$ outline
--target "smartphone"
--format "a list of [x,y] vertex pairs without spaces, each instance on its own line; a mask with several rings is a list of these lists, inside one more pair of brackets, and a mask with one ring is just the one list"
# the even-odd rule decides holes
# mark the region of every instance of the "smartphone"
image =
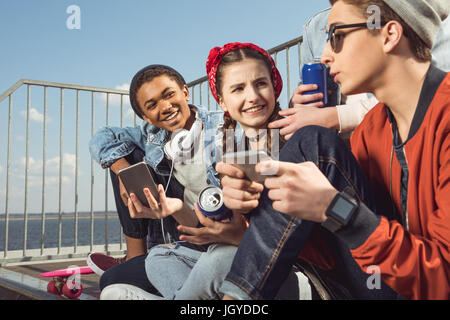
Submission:
[[145,195],[143,191],[144,188],[148,188],[155,199],[159,202],[159,195],[158,191],[157,186],[146,163],[144,162],[140,162],[123,169],[118,172],[118,175],[122,181],[123,184],[128,193],[134,193],[141,202],[143,204],[149,208],[149,204]]
[[230,153],[225,153],[223,156],[223,162],[230,164],[237,167],[243,171],[248,179],[259,183],[263,184],[265,179],[268,175],[263,175],[256,173],[255,169],[255,165],[261,161],[271,159],[269,155],[265,151],[261,150],[249,150],[247,151],[241,151]]

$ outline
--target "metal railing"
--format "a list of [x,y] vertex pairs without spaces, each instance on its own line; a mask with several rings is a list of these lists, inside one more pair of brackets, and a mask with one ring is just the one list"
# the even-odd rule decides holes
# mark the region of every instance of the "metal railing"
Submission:
[[[90,173],[89,216],[82,219],[90,219],[89,230],[83,230],[84,238],[88,232],[90,239],[89,244],[82,247],[78,246],[79,204],[79,176],[80,143],[87,149],[89,139],[100,126],[109,125],[110,113],[110,95],[120,96],[120,126],[123,126],[124,96],[128,96],[128,90],[108,89],[24,79],[19,81],[8,90],[0,96],[0,102],[8,99],[8,109],[7,142],[5,147],[6,160],[4,202],[4,215],[0,217],[4,224],[4,238],[3,252],[0,251],[0,264],[13,263],[25,261],[57,259],[84,257],[91,251],[98,250],[116,254],[123,252],[122,232],[120,229],[118,244],[110,245],[108,234],[108,221],[114,218],[108,214],[111,203],[108,188],[108,170],[103,170],[90,159]],[[42,127],[42,156],[41,181],[40,244],[38,248],[34,242],[34,249],[28,249],[29,221],[36,221],[37,217],[34,213],[30,220],[30,202],[36,202],[36,198],[30,200],[30,162],[36,162],[35,158],[30,155],[30,148],[31,120],[37,117]],[[62,246],[63,232],[63,220],[70,218],[64,214],[63,201],[63,186],[65,159],[64,147],[65,137],[71,135],[70,143],[75,149],[75,153],[72,159],[74,189],[72,222],[73,228],[73,244],[70,248]],[[95,172],[104,175],[104,208],[96,211],[103,211],[104,225],[104,243],[99,246],[94,244],[94,221],[99,218],[98,213],[94,212],[94,198],[100,196],[95,192],[94,183]],[[18,175],[18,168],[12,170],[12,144],[17,145],[12,130],[14,120],[19,123],[22,119],[17,117],[18,113],[22,115],[25,120],[25,158],[16,157],[15,164],[20,163],[20,159],[24,160],[23,175]],[[53,110],[52,115],[58,115],[59,130],[53,130],[53,134],[59,134],[57,141],[59,155],[50,162],[47,155],[49,117],[48,113],[49,93],[51,89],[56,89],[57,93],[51,103],[59,106]],[[58,220],[56,245],[51,248],[45,248],[45,238],[49,197],[58,214],[51,217]],[[18,213],[17,208],[12,221],[10,209],[11,201],[11,182],[15,180],[16,192],[18,187],[17,179],[23,177],[23,212]],[[80,94],[87,94],[90,99],[90,108],[83,108],[84,114],[90,109],[90,133],[80,142],[80,120],[84,122],[86,118],[80,119]],[[9,232],[10,222],[23,220],[22,235],[22,248],[9,250],[11,236]],[[52,180],[58,187],[56,196],[47,194],[47,171],[52,164],[57,166],[58,172],[57,180]],[[20,88],[25,88],[26,104],[26,111],[17,112],[13,106],[14,95],[20,95]],[[32,89],[37,87],[41,90],[42,102],[42,114],[35,108],[31,107],[38,103],[35,99],[32,103],[31,94]],[[73,93],[72,102],[73,107],[69,115],[74,116],[73,123],[69,125],[65,116],[67,109],[65,98],[69,95],[69,92]],[[98,99],[103,100],[103,109],[105,121],[96,125],[95,118]],[[74,132],[67,132],[66,126],[71,128]],[[12,235],[17,243],[18,234]],[[136,125],[136,117],[134,116],[132,125]],[[84,151],[84,157],[89,155]],[[36,211],[36,204],[32,210]],[[38,133],[33,131],[33,136]],[[64,235],[69,231],[65,230]]]
[[[90,158],[87,148],[89,140],[100,126],[111,125],[122,127],[126,125],[135,126],[138,120],[128,103],[128,91],[23,79],[19,81],[0,96],[0,112],[7,115],[0,118],[7,122],[3,127],[0,121],[0,138],[0,206],[4,206],[4,213],[0,215],[0,220],[3,224],[4,235],[0,239],[0,265],[30,261],[61,259],[85,257],[91,251],[102,251],[111,254],[120,254],[124,253],[122,230],[111,231],[109,224],[113,221],[117,222],[114,199],[110,196],[108,170],[104,170]],[[280,99],[281,105],[287,106],[291,93],[291,87],[299,82],[302,37],[298,37],[269,50],[282,74],[284,82],[284,95]],[[206,76],[187,84],[191,92],[191,102],[206,106],[211,110],[216,110],[218,105],[212,103]],[[10,223],[19,221],[23,224],[16,233],[21,232],[21,248],[9,249],[10,238],[19,239],[19,234],[10,235]],[[52,244],[46,245],[49,218],[57,221],[57,225],[52,227],[53,234],[57,228],[57,235]],[[96,233],[100,227],[93,229],[99,219],[104,221],[104,242],[95,245]],[[63,221],[70,221],[70,227],[73,231],[73,242],[69,245],[64,245],[68,232],[67,227],[63,227]],[[16,97],[26,100],[26,110],[17,110],[14,104]],[[40,229],[29,230],[30,221],[40,221]],[[73,188],[73,197],[69,201],[63,190]],[[70,173],[65,172],[68,158],[72,161]],[[54,147],[51,152],[59,152],[51,157],[47,148],[50,143]],[[79,230],[81,221],[87,219],[90,223]],[[111,244],[111,234],[120,238]],[[80,212],[80,202],[83,202],[84,212]],[[67,152],[68,146],[74,149],[72,154]],[[94,184],[96,180],[105,180],[100,184]],[[20,158],[21,148],[25,155]],[[79,244],[80,236],[85,243]],[[49,177],[49,171],[53,171],[54,175]],[[18,202],[24,204],[19,210]],[[36,241],[36,232],[41,233]],[[54,120],[57,116],[57,128]],[[295,52],[290,50],[296,46]],[[38,111],[37,105],[42,106]],[[88,236],[89,243],[85,244]],[[40,156],[35,158],[34,153]]]

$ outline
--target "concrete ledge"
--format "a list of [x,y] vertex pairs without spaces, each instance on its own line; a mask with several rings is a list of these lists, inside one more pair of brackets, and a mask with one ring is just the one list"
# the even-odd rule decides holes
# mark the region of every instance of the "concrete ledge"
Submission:
[[[47,291],[47,284],[52,279],[39,279],[28,275],[3,268],[0,268],[0,286],[9,291],[15,292],[21,296],[27,297],[33,300],[67,300],[67,298],[49,293]],[[97,298],[88,294],[82,293],[78,299],[81,300],[97,300]]]
[[6,289],[6,290],[15,292],[22,296],[25,296],[33,300],[62,300],[63,298],[56,295],[51,294],[46,291],[47,284],[48,282],[39,279],[2,268],[0,268],[0,286]]
[[40,249],[30,249],[25,251],[25,257],[23,250],[7,251],[7,255],[5,256],[4,252],[0,252],[0,256],[4,256],[0,261],[0,267],[3,266],[30,264],[60,260],[75,259],[82,259],[87,257],[90,252],[99,252],[114,256],[123,255],[127,252],[121,248],[126,247],[126,246],[118,244],[109,244],[107,252],[104,245],[96,245],[91,248],[91,246],[82,246],[77,248],[75,253],[73,247],[64,247],[60,248],[59,253],[57,248],[45,248],[42,253]]

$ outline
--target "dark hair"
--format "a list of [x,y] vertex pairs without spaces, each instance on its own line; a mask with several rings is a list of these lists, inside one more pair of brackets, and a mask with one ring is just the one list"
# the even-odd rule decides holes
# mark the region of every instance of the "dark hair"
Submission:
[[[426,44],[408,24],[383,1],[381,0],[341,0],[346,3],[354,6],[360,9],[362,14],[367,17],[371,15],[367,12],[367,8],[372,5],[377,5],[380,9],[380,13],[383,21],[387,22],[392,21],[398,21],[401,25],[403,29],[403,34],[408,40],[409,46],[415,57],[420,61],[424,62],[431,61],[432,57],[430,48],[428,48]],[[331,5],[334,5],[338,0],[329,0]],[[379,29],[368,30],[374,33],[379,32]]]
[[180,88],[183,88],[186,83],[184,79],[181,74],[174,69],[168,66],[155,64],[156,65],[150,65],[144,68],[137,72],[133,78],[130,86],[129,93],[130,103],[135,113],[142,119],[143,117],[143,113],[141,108],[137,100],[137,93],[140,88],[143,84],[151,81],[155,78],[164,75],[177,82]]
[[[217,93],[220,97],[222,95],[223,75],[223,69],[227,66],[237,62],[243,61],[245,59],[255,59],[264,63],[271,74],[272,66],[270,61],[262,54],[254,50],[246,48],[240,48],[229,52],[223,56],[216,73],[216,83]],[[224,123],[222,129],[224,139],[223,149],[223,153],[228,152],[231,145],[235,150],[236,148],[234,139],[234,135],[226,136],[226,129],[235,129],[238,122],[225,113],[224,116]],[[277,100],[273,112],[269,118],[268,123],[276,120],[282,118],[279,114],[280,109],[281,110],[279,102]],[[270,154],[271,146],[271,134],[272,130],[269,130],[267,137],[267,145],[268,151]],[[285,142],[287,141],[280,135],[280,149]],[[249,143],[246,137],[245,146],[246,150]],[[271,75],[272,84],[274,83]]]

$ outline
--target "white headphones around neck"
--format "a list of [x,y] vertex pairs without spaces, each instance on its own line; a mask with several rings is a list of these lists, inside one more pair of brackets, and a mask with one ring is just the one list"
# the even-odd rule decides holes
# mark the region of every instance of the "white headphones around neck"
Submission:
[[182,129],[173,132],[170,141],[167,142],[164,148],[164,150],[168,158],[174,162],[181,162],[185,160],[190,160],[193,155],[194,148],[198,145],[198,141],[201,135],[202,127],[201,121],[195,121],[192,126],[190,130]]

